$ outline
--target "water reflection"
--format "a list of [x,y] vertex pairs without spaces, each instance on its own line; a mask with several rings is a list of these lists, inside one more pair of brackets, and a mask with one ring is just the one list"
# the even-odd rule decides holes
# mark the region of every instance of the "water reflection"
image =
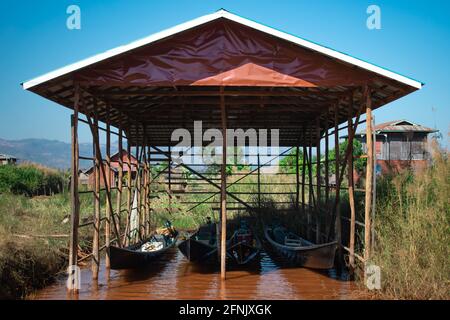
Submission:
[[333,272],[319,272],[302,268],[292,268],[275,261],[266,253],[262,251],[260,260],[251,266],[227,270],[227,281],[221,281],[218,267],[190,264],[175,247],[159,261],[145,268],[137,270],[107,270],[101,268],[98,282],[92,281],[89,268],[82,268],[81,289],[77,295],[66,293],[65,278],[36,293],[34,299],[203,299],[342,299],[349,298],[356,287],[352,282],[341,281],[333,278]]

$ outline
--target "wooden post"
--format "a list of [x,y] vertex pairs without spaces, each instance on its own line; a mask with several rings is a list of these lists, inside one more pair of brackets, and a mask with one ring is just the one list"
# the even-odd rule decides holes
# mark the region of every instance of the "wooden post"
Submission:
[[257,162],[258,167],[257,174],[258,192],[258,207],[260,211],[261,209],[261,189],[260,172],[260,158],[259,149],[258,147]]
[[[227,128],[227,119],[225,105],[224,96],[223,93],[220,97],[221,116],[222,128],[222,154],[221,177],[221,230],[220,249],[221,279],[224,280],[226,279],[226,233],[227,213],[226,184],[227,186],[226,175],[227,153],[227,138],[226,134]],[[223,86],[221,89],[221,94],[223,91]]]
[[148,221],[149,213],[149,205],[148,201],[149,195],[148,189],[149,191],[149,172],[148,168],[147,151],[147,143],[145,138],[144,153],[144,234],[146,239],[149,234],[149,226]]
[[316,244],[320,243],[321,234],[320,230],[321,202],[321,173],[320,175],[321,167],[321,152],[320,148],[321,136],[320,117],[317,118],[316,139],[316,157],[317,155],[316,164],[316,202]]
[[137,221],[138,219],[137,226],[137,239],[134,239],[134,241],[138,241],[142,239],[141,226],[142,222],[141,217],[141,159],[139,153],[139,146],[137,143],[135,147],[137,163],[137,168],[135,182],[135,191],[137,194],[136,198],[137,200]]
[[[122,215],[121,204],[122,206],[122,195],[123,187],[122,183],[123,177],[123,142],[122,138],[123,132],[121,128],[122,127],[119,127],[118,134],[119,134],[118,139],[118,154],[119,158],[118,165],[119,163],[118,172],[117,190],[116,199],[116,214],[120,219]],[[120,229],[120,222],[118,226]],[[122,242],[125,243],[125,241]]]
[[308,212],[308,240],[311,240],[311,228],[312,220],[311,222],[312,207],[314,206],[313,193],[313,178],[312,167],[313,169],[312,162],[312,150],[313,132],[311,127],[310,126],[309,139],[308,161],[308,176],[309,184],[308,191],[309,195]]
[[354,195],[354,190],[353,167],[353,136],[354,136],[352,119],[353,115],[353,92],[350,96],[349,106],[348,123],[348,148],[350,148],[350,155],[348,158],[348,192],[349,196],[350,216],[350,223],[349,246],[349,259],[350,271],[352,275],[355,267],[355,225],[356,217]]
[[98,148],[96,147],[99,143],[98,138],[98,121],[96,115],[94,118],[94,129],[97,134],[93,134],[93,145],[95,149],[94,164],[94,177],[95,181],[94,186],[94,222],[93,220],[94,229],[92,255],[93,253],[93,258],[91,267],[93,279],[98,279],[99,268],[100,260],[99,247],[100,221],[100,172],[102,164],[102,161],[98,152]]
[[147,223],[148,227],[148,235],[152,232],[151,227],[151,184],[152,180],[151,169],[151,162],[150,164],[151,156],[151,149],[149,145],[148,147],[147,160],[148,180],[147,200],[148,211],[147,213],[148,215],[147,219],[148,219]]
[[[75,84],[74,112],[71,118],[71,187],[70,191],[71,201],[71,225],[70,234],[69,257],[69,266],[77,266],[78,248],[78,236],[79,214],[79,206],[78,183],[79,157],[78,134],[78,112],[79,108],[80,92],[78,84]],[[77,291],[76,286],[72,290]]]
[[127,183],[127,212],[126,227],[125,231],[124,240],[125,246],[129,245],[130,238],[129,237],[130,228],[130,224],[132,201],[132,174],[131,151],[131,147],[129,141],[129,139],[127,139],[127,164],[128,168]]
[[335,237],[338,244],[337,254],[338,256],[338,270],[341,270],[342,254],[342,238],[341,234],[342,230],[341,226],[342,220],[341,222],[340,201],[340,170],[340,157],[339,134],[339,102],[335,104],[334,116],[335,134],[335,176],[336,184],[335,201],[336,205],[335,208],[336,212],[334,226],[335,224]]
[[[110,193],[111,189],[111,137],[109,119],[109,106],[107,106],[106,137],[106,169],[102,162],[102,170],[106,171],[106,179],[105,188],[107,193]],[[112,213],[111,209],[112,205],[110,202],[110,198],[106,196],[106,206],[105,211],[106,215],[105,226],[105,247],[106,245],[105,266],[106,268],[110,268],[110,259],[109,252],[108,248],[110,247],[111,233],[111,217]]]
[[299,189],[300,185],[299,176],[299,163],[298,165],[299,159],[299,147],[297,144],[296,149],[295,163],[296,181],[296,199],[295,206],[296,210],[299,210],[299,200],[300,202],[299,195],[300,191]]
[[366,107],[366,134],[367,156],[365,196],[365,235],[364,258],[366,263],[369,261],[371,252],[370,253],[371,229],[371,211],[372,203],[373,181],[373,164],[374,160],[372,128],[372,113],[371,94],[370,90],[367,85],[364,90],[364,94]]
[[328,129],[329,123],[328,119],[329,117],[329,110],[328,109],[326,113],[325,140],[325,199],[326,209],[325,222],[325,226],[328,227],[329,221],[329,217],[328,219],[329,213],[329,193],[330,189],[329,180],[329,127]]
[[[306,212],[306,192],[305,188],[306,184],[306,158],[307,154],[306,143],[306,130],[304,127],[302,136],[303,140],[302,153],[302,200],[302,213],[303,217],[302,221],[304,221],[303,219],[305,218]],[[307,228],[303,230],[304,234],[307,234]]]

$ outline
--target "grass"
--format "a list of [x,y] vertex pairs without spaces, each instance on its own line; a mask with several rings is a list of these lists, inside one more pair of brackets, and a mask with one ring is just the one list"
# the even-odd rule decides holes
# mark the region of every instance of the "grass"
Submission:
[[435,149],[432,166],[422,171],[412,172],[407,172],[391,177],[387,177],[378,183],[377,193],[377,215],[375,221],[376,238],[373,256],[373,262],[381,267],[382,273],[382,290],[379,294],[384,298],[407,299],[450,299],[450,207],[449,203],[450,185],[450,166],[447,152]]
[[[377,213],[375,221],[376,243],[372,261],[382,268],[382,289],[375,297],[401,299],[449,299],[450,251],[450,213],[448,200],[450,168],[446,151],[435,152],[433,166],[421,172],[409,172],[377,180]],[[52,281],[55,275],[64,269],[67,257],[68,237],[51,237],[57,235],[68,235],[70,226],[68,219],[70,212],[69,194],[64,193],[51,196],[29,197],[5,193],[0,195],[0,298],[20,298]],[[178,229],[194,229],[203,224],[208,216],[218,221],[218,211],[220,196],[214,187],[195,182],[189,185],[185,191],[210,190],[212,194],[185,194],[179,198],[175,193],[170,199],[162,184],[152,186],[153,194],[159,196],[151,199],[152,215],[152,226],[159,226],[166,219],[171,220]],[[275,219],[288,225],[303,237],[307,237],[305,216],[278,209],[293,209],[295,202],[295,185],[261,185],[261,192],[290,192],[294,194],[279,194],[261,197],[261,210],[256,223],[258,230],[262,232],[262,221],[269,223]],[[257,177],[253,175],[240,180],[241,184],[229,186],[228,191],[249,193],[236,196],[257,206]],[[93,194],[80,194],[81,222],[92,221]],[[261,175],[261,183],[278,183],[295,182],[295,175]],[[80,245],[85,252],[91,251],[92,226],[80,229]],[[249,216],[247,210],[228,211],[229,221]],[[193,202],[210,197],[214,204],[203,204],[188,212],[195,204],[182,204],[183,200]],[[361,221],[363,193],[357,196],[357,220]],[[234,200],[228,196],[228,207],[243,207],[239,204],[233,204]],[[227,181],[229,185],[243,176],[230,176]],[[105,209],[105,196],[102,192],[101,201],[102,217]],[[345,217],[348,205],[342,200],[341,211]],[[358,233],[357,251],[361,254],[360,240],[363,236]],[[321,217],[322,227],[329,217]],[[115,191],[111,197],[115,206]],[[121,231],[125,219],[121,218]],[[341,199],[347,198],[344,190]],[[165,182],[161,176],[157,182]],[[126,202],[125,193],[121,203]],[[344,229],[343,236],[349,232]]]

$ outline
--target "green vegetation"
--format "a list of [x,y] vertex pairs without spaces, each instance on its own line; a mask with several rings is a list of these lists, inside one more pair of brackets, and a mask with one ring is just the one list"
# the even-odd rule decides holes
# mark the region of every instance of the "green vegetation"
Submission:
[[[366,163],[366,159],[357,157],[363,155],[363,151],[361,142],[353,139],[353,155],[355,159],[354,162],[354,167],[357,172],[361,172],[364,171]],[[281,170],[286,173],[294,173],[296,170],[295,166],[296,154],[296,150],[294,147],[291,152],[285,157],[280,160]],[[348,139],[347,139],[339,144],[339,151],[340,159],[345,159],[345,151],[348,145]],[[312,175],[315,176],[317,171],[317,165],[313,164],[317,161],[317,157],[313,154],[312,159],[313,166],[312,167]],[[299,150],[299,157],[298,164],[300,171],[303,163],[303,156],[302,147]],[[320,159],[322,164],[321,169],[322,177],[325,173],[325,169],[323,164],[325,160],[325,155],[322,154]],[[335,157],[335,149],[331,149],[329,152],[329,161],[334,161]],[[330,163],[329,170],[330,175],[335,173],[335,165]],[[306,163],[306,175],[308,175],[308,168]]]
[[55,170],[34,164],[30,163],[26,163],[18,166],[12,165],[8,165],[0,166],[0,193],[10,192],[10,193],[30,196],[39,195],[48,195],[61,192],[64,186],[64,178],[63,174]]
[[409,172],[382,179],[377,186],[377,204],[375,224],[376,237],[373,262],[381,267],[382,273],[382,297],[400,299],[448,299],[450,295],[450,205],[449,201],[450,187],[450,165],[447,152],[442,151],[434,151],[433,164],[430,168],[413,173]]

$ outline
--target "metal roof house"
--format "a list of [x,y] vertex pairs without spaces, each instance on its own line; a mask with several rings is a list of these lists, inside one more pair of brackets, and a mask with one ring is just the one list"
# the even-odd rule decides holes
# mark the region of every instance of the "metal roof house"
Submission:
[[[397,172],[406,168],[421,168],[427,165],[430,159],[430,155],[428,143],[428,135],[438,131],[406,120],[397,120],[379,124],[374,127],[376,157],[377,163],[377,173],[388,173]],[[364,151],[366,148],[366,144],[365,133],[356,133],[355,138],[362,142]]]
[[16,164],[18,159],[15,157],[10,155],[4,154],[0,154],[0,165],[15,164]]

